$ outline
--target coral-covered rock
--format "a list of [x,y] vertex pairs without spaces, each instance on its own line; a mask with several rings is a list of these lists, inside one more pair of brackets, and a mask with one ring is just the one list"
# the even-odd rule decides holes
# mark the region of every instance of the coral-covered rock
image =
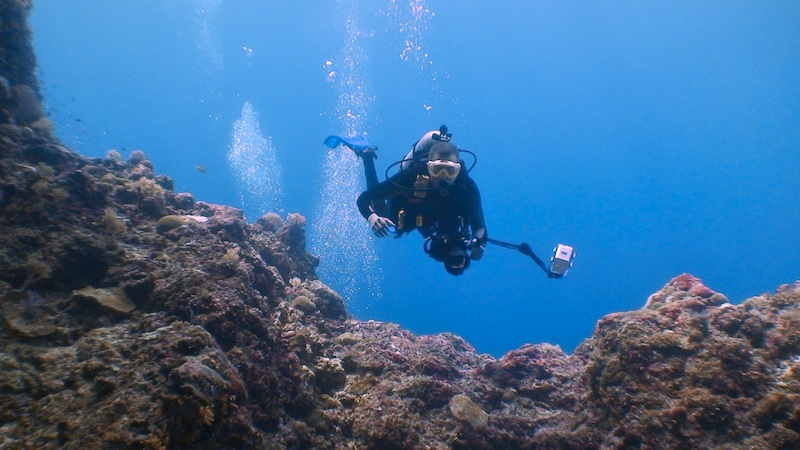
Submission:
[[681,303],[681,305],[687,305],[697,309],[705,308],[707,306],[718,306],[728,302],[727,298],[723,295],[714,291],[707,287],[697,278],[690,274],[684,273],[674,278],[663,288],[658,292],[651,295],[647,300],[644,307],[646,309],[656,309],[670,303]]
[[[798,314],[800,291],[791,290],[794,301],[782,303],[782,308],[771,307],[772,298],[755,298],[737,306],[727,303],[692,276],[685,274],[674,279],[653,296],[658,302],[647,301],[646,309],[629,313],[612,314],[599,321],[594,336],[586,345],[590,358],[586,373],[589,389],[587,399],[589,406],[581,416],[608,436],[602,441],[611,446],[679,447],[689,445],[696,448],[738,448],[731,441],[746,442],[740,448],[771,446],[781,442],[800,442],[797,427],[774,423],[767,427],[753,420],[771,408],[763,403],[764,396],[776,390],[784,394],[780,399],[787,399],[795,390],[779,383],[769,374],[791,364],[789,353],[779,352],[775,345],[796,334],[785,329],[777,331],[775,325]],[[771,433],[780,428],[780,437]]]
[[136,306],[127,296],[121,288],[104,288],[100,289],[89,287],[72,292],[72,299],[78,301],[87,300],[107,310],[120,314],[127,314],[134,310]]
[[450,411],[456,419],[467,424],[471,427],[477,429],[484,429],[488,426],[489,420],[489,415],[478,405],[468,397],[464,395],[456,395],[451,400],[449,404]]
[[63,332],[51,318],[50,311],[45,311],[45,300],[32,291],[9,290],[0,299],[0,309],[2,320],[6,328],[11,335],[27,339],[48,338],[55,339],[56,333]]
[[[598,321],[595,331],[571,356],[549,344],[524,345],[498,359],[477,353],[466,341],[449,333],[419,337],[393,324],[352,319],[342,297],[315,277],[316,258],[306,253],[303,216],[291,215],[285,223],[272,217],[248,225],[239,209],[178,198],[139,154],[138,160],[88,159],[64,150],[34,132],[0,127],[5,152],[0,160],[0,181],[4,193],[0,207],[0,257],[6,270],[0,273],[0,442],[4,446],[38,447],[277,448],[655,448],[790,448],[800,442],[800,334],[800,288],[793,284],[735,306],[688,273],[678,276],[650,297],[642,310],[611,314]],[[54,149],[29,153],[29,147]],[[85,201],[103,194],[103,201]]]

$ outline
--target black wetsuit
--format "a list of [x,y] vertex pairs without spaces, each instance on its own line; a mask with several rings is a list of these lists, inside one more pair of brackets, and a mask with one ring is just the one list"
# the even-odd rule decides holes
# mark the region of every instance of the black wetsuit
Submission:
[[[388,180],[375,184],[377,176],[371,180],[368,173],[368,189],[360,195],[357,202],[360,213],[366,219],[374,212],[393,221],[397,226],[397,234],[401,235],[417,229],[426,238],[434,233],[455,237],[458,233],[469,237],[464,233],[469,229],[471,233],[480,228],[485,228],[484,218],[479,190],[476,184],[463,169],[452,185],[442,183],[439,188],[433,189],[430,182],[422,189],[415,190],[415,183],[420,175],[424,176],[428,174],[426,165],[415,163],[410,167],[394,175]],[[365,159],[365,170],[369,164],[374,161]]]

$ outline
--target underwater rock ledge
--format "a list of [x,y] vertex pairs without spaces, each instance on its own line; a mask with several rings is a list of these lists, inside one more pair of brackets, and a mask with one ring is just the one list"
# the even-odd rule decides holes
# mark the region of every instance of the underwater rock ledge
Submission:
[[173,193],[171,178],[154,173],[152,163],[138,150],[125,162],[113,151],[108,158],[86,158],[59,144],[46,131],[10,123],[0,124],[0,428],[1,448],[362,448],[366,449],[663,448],[795,448],[800,440],[800,282],[735,305],[691,275],[680,274],[648,298],[640,310],[610,314],[599,320],[593,334],[570,355],[550,344],[526,345],[497,359],[480,353],[453,333],[418,337],[394,324],[353,320],[340,296],[315,277],[316,258],[305,250],[304,217],[293,213],[285,220],[271,213],[248,225],[239,209],[195,201],[190,193]]
[[448,333],[419,337],[391,323],[353,320],[339,295],[315,277],[316,258],[306,251],[303,216],[269,214],[249,225],[238,209],[196,201],[190,193],[174,193],[171,178],[157,174],[143,152],[133,152],[126,162],[113,151],[108,158],[87,158],[59,144],[42,114],[26,17],[30,1],[0,0],[0,197],[0,448],[302,449],[419,449],[800,448],[800,282],[734,305],[689,274],[678,275],[646,300],[643,309],[611,314],[599,320],[593,334],[570,355],[550,344],[526,345],[499,358],[479,354],[462,338]]

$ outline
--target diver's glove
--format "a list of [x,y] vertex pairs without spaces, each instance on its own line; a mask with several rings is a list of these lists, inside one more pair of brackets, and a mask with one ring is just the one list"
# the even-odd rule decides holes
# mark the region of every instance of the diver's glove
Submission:
[[481,228],[475,231],[475,236],[471,241],[469,246],[471,250],[470,255],[471,260],[477,260],[481,259],[484,253],[485,247],[485,228]]
[[387,237],[390,231],[390,227],[397,227],[390,219],[380,216],[373,212],[367,219],[372,230],[374,234],[378,237]]
[[484,245],[482,244],[478,244],[476,241],[478,240],[473,240],[471,244],[471,249],[470,258],[473,260],[477,260],[481,259],[484,253]]

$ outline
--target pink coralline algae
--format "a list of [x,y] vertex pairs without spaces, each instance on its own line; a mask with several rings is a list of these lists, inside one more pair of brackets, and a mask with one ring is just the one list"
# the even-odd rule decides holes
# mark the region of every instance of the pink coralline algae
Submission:
[[718,306],[728,302],[728,299],[723,295],[705,286],[701,280],[689,274],[685,273],[672,279],[663,289],[649,297],[644,307],[648,309],[657,308],[669,303],[678,302],[683,302],[682,305],[700,309],[709,306]]

